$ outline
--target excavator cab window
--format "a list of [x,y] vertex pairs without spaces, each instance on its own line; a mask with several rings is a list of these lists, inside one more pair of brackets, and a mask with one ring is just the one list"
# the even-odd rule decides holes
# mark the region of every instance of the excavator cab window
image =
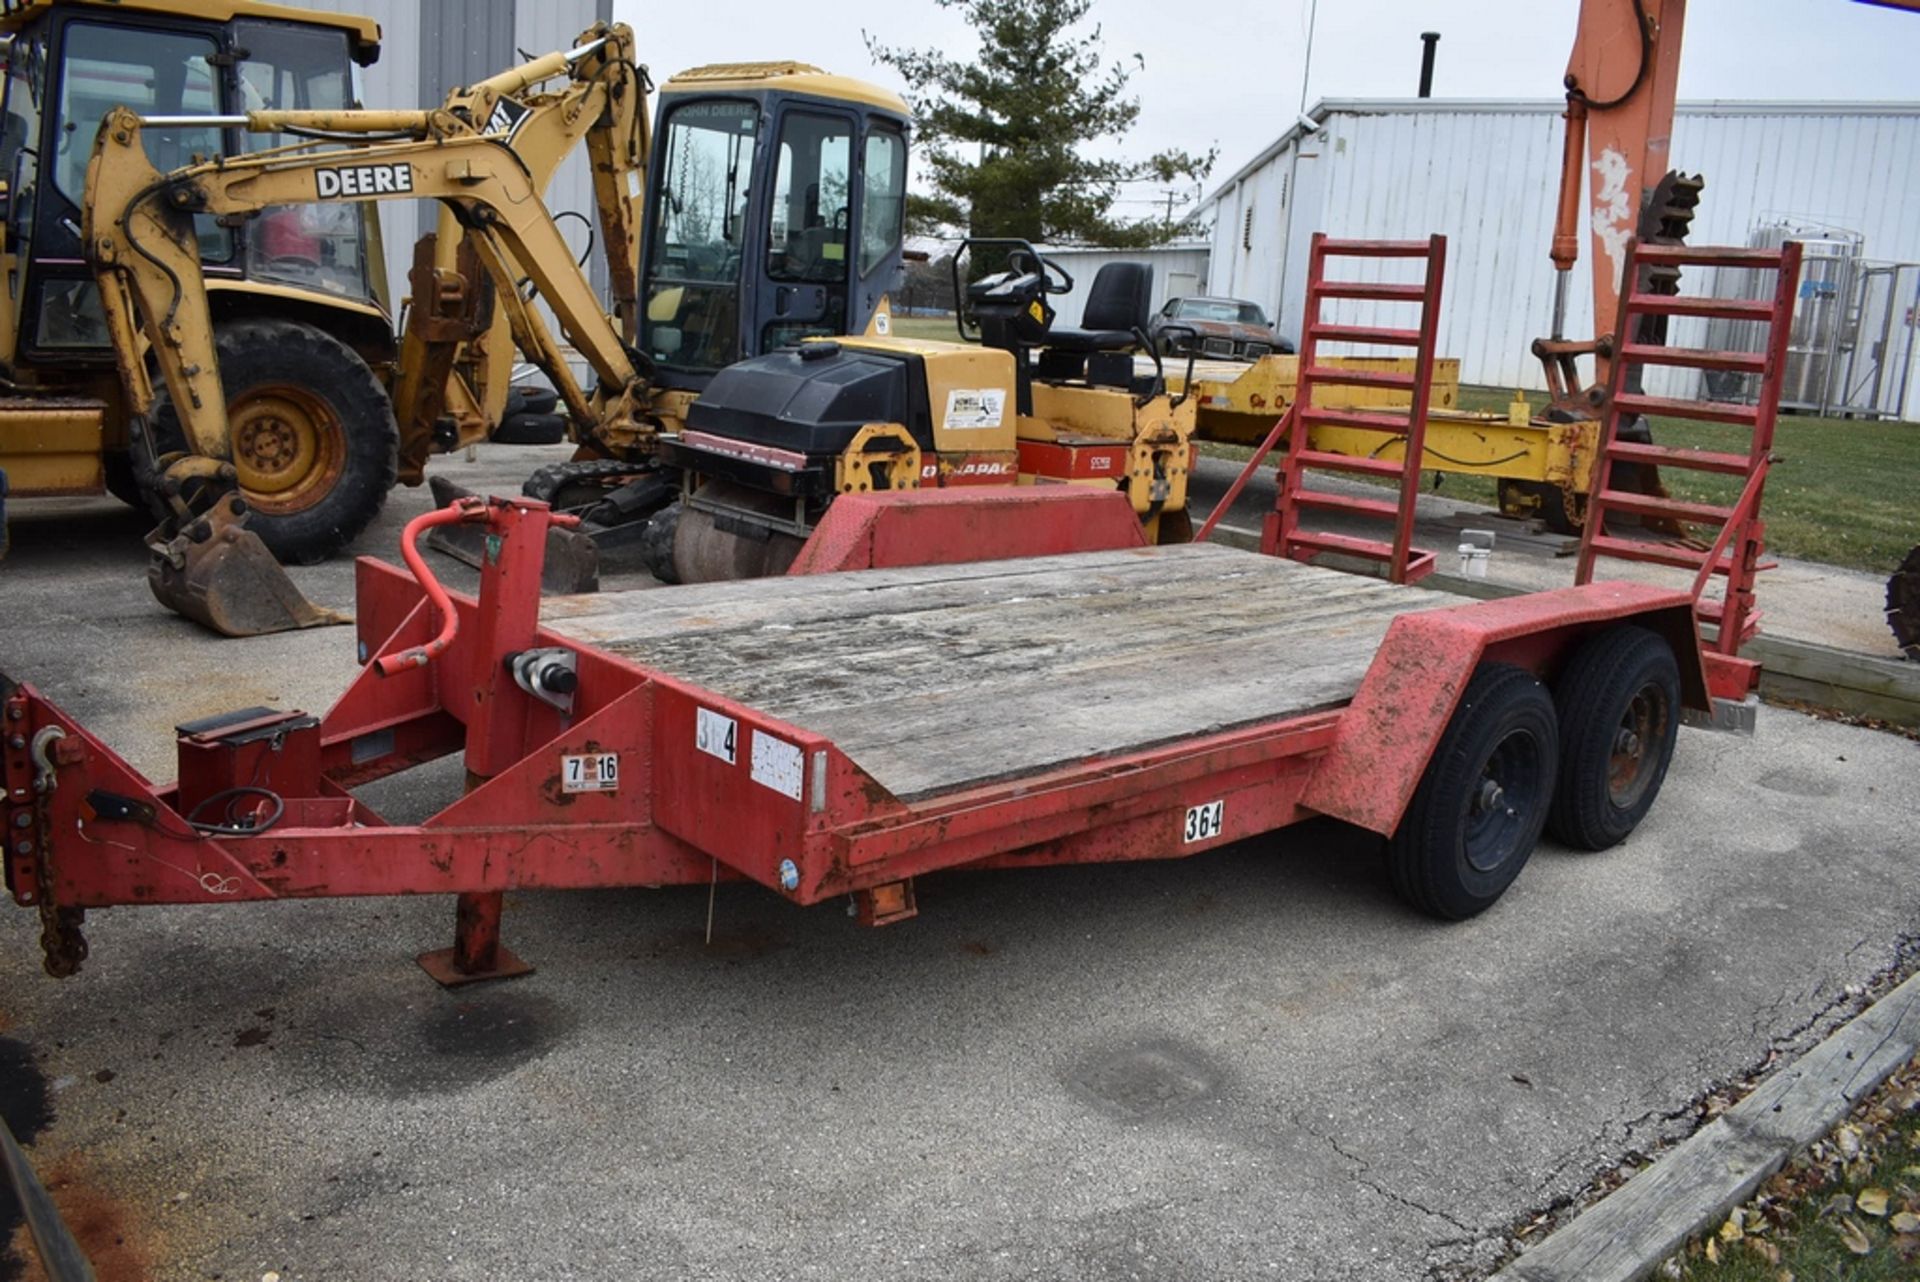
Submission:
[[[342,202],[271,207],[249,223],[245,259],[249,277],[356,298],[369,296],[366,219],[377,215],[371,206]],[[347,36],[343,31],[270,22],[247,21],[234,24],[235,45],[243,54],[237,65],[237,110],[340,110],[352,106],[353,93]],[[243,133],[241,137],[248,151],[265,150],[300,141],[284,135]]]
[[[85,263],[80,238],[87,171],[100,121],[111,108],[124,105],[144,115],[209,117],[264,107],[337,108],[353,104],[352,55],[347,32],[314,24],[246,18],[224,24],[191,14],[103,6],[60,6],[14,32],[8,59],[8,101],[0,175],[8,184],[7,221],[12,250],[25,264],[15,288],[20,356],[37,356],[56,366],[105,366],[112,360],[92,272]],[[235,229],[200,217],[195,226],[211,283],[247,277],[362,301],[373,298],[368,232],[360,208],[271,210]],[[143,136],[151,161],[162,170],[287,141],[205,126],[150,127]]]
[[[219,111],[219,87],[214,61],[220,48],[211,34],[131,28],[75,20],[66,24],[61,49],[51,146],[51,178],[62,205],[50,228],[43,216],[36,228],[37,254],[62,257],[62,248],[77,258],[79,219],[94,139],[102,117],[119,104],[152,115],[211,115]],[[34,291],[32,325],[35,346],[52,349],[102,349],[109,342],[96,286],[90,275],[78,272],[47,280]],[[156,165],[164,170],[221,154],[220,132],[214,127],[177,127],[150,131],[147,145]],[[204,218],[196,220],[203,259],[214,264],[232,261],[232,234]]]
[[877,125],[867,135],[864,156],[864,181],[860,233],[859,273],[863,281],[885,264],[901,246],[906,192],[906,142],[899,130]]
[[650,260],[641,347],[660,366],[687,371],[713,371],[739,360],[740,275],[746,241],[760,114],[755,102],[717,98],[682,104],[671,111],[661,138],[664,160],[648,243]]
[[[60,74],[55,179],[62,193],[78,209],[84,197],[87,170],[100,121],[114,106],[127,106],[144,115],[211,115],[220,112],[219,91],[213,61],[220,49],[212,37],[197,34],[139,30],[77,21],[67,26]],[[149,156],[163,172],[221,154],[220,131],[208,126],[151,129],[146,134]],[[210,227],[202,233],[202,254],[210,261],[220,261],[229,251],[224,234]]]
[[[36,32],[9,38],[5,43],[4,121],[0,131],[0,181],[5,181],[4,208],[6,252],[23,257],[31,240],[37,178],[39,138],[45,82],[45,51],[43,39]],[[10,281],[10,297],[18,294]],[[14,271],[20,270],[17,258]]]
[[828,336],[842,332],[845,323],[852,212],[853,118],[839,113],[789,110],[782,121],[775,179],[769,209],[766,277],[774,283],[772,317],[762,330],[760,349],[767,352],[811,336]]

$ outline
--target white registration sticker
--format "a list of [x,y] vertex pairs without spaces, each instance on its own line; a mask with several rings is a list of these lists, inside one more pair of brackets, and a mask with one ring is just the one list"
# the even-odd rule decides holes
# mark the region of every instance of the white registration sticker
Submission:
[[565,793],[600,792],[616,791],[619,783],[619,759],[617,753],[563,755],[562,788]]
[[952,389],[948,393],[942,426],[946,429],[988,429],[1001,427],[1004,419],[1005,391],[999,388],[980,389]]
[[753,733],[751,760],[751,777],[758,783],[797,801],[801,799],[803,784],[803,754],[801,748],[756,729]]
[[1221,835],[1223,828],[1224,800],[1189,808],[1186,814],[1183,836],[1184,843],[1193,843],[1212,839]]
[[734,719],[702,707],[696,709],[696,748],[731,765],[737,761],[737,724]]

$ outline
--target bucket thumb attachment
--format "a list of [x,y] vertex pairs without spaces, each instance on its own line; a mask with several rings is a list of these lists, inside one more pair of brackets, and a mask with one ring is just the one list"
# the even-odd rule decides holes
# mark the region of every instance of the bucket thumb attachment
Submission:
[[147,580],[155,598],[169,609],[221,635],[231,637],[246,637],[352,622],[351,615],[313,605],[294,584],[257,535],[245,527],[246,506],[237,494],[229,493],[216,499],[204,512],[184,519],[170,519],[147,537],[151,554]]
[[[543,595],[574,595],[598,592],[598,549],[592,538],[579,530],[549,525],[542,575]],[[427,547],[477,569],[482,567],[487,551],[487,530],[482,525],[450,524],[433,527],[423,541]],[[435,508],[444,508],[466,499],[480,496],[437,475],[427,478]]]

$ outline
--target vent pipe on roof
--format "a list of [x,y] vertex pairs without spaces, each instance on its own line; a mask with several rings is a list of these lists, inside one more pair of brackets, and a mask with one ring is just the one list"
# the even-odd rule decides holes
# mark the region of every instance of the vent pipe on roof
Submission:
[[1440,33],[1431,31],[1422,33],[1423,51],[1418,92],[1418,98],[1425,99],[1432,97],[1432,86],[1437,44],[1441,38]]

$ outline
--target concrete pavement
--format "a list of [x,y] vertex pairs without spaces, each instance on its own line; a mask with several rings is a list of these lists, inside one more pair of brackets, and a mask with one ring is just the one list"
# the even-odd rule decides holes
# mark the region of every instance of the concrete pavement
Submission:
[[[700,890],[511,895],[506,938],[540,972],[505,986],[443,993],[409,959],[450,939],[451,902],[435,899],[113,911],[93,915],[87,970],[65,983],[41,975],[32,913],[0,913],[0,1063],[20,1062],[0,1090],[9,1118],[45,1099],[30,1153],[85,1217],[105,1277],[334,1279],[787,1278],[1395,1279],[1484,1275],[1500,1257],[1510,1225],[1690,1124],[1692,1098],[1777,1053],[1806,1046],[1852,1008],[1848,989],[1896,962],[1920,929],[1920,885],[1912,876],[1920,744],[1766,708],[1753,741],[1686,732],[1660,804],[1626,847],[1596,857],[1545,846],[1502,904],[1476,921],[1445,927],[1412,915],[1391,896],[1376,842],[1333,824],[1307,826],[1185,863],[951,875],[922,882],[918,920],[871,932],[832,909],[795,910],[747,886],[720,887],[713,944],[702,943],[708,896]],[[140,522],[107,503],[17,508],[14,553],[0,568],[0,668],[39,685],[151,774],[169,774],[173,723],[244,703],[322,708],[354,669],[348,631],[217,642],[157,611],[141,582]],[[425,814],[459,789],[457,764],[382,783],[367,799],[398,819]],[[514,482],[547,453],[504,448],[439,465],[462,482]],[[400,491],[360,548],[385,556],[425,491]],[[295,572],[316,600],[351,605],[345,563]]]

